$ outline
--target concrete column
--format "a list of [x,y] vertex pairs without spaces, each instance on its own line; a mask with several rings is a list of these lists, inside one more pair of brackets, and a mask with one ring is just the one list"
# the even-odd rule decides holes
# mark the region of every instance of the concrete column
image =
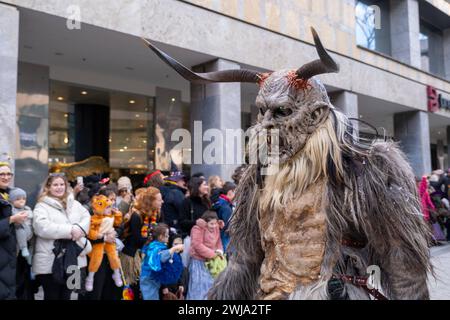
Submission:
[[390,0],[390,12],[391,44],[391,53],[394,58],[418,68],[421,68],[421,58],[419,34],[420,32],[419,7],[418,0]]
[[[335,107],[344,113],[347,117],[352,118],[359,119],[358,98],[357,94],[351,92],[345,91],[331,93],[330,97],[332,102]],[[352,121],[352,123],[356,130],[360,129],[357,121]]]
[[17,85],[18,63],[19,29],[19,13],[17,9],[11,6],[0,4],[0,89],[0,154],[0,161],[10,161],[14,166],[16,137],[16,107]]
[[336,107],[346,115],[350,118],[359,118],[358,103],[358,98],[357,94],[350,92],[346,91],[342,91],[337,93],[332,94],[332,98],[333,104]]
[[427,113],[422,111],[413,111],[409,112],[398,113],[394,114],[394,131],[395,139],[399,141],[401,149],[405,152],[414,172],[416,177],[420,177],[431,172],[431,155],[430,144],[429,121],[429,117]]
[[447,29],[443,31],[443,40],[444,58],[444,64],[445,78],[449,80],[450,80],[450,28]]
[[444,145],[443,140],[437,140],[437,158],[438,168],[431,168],[434,169],[444,169]]
[[[219,175],[225,180],[230,180],[234,170],[239,164],[238,160],[242,155],[242,151],[240,148],[240,140],[227,137],[226,130],[230,129],[235,132],[241,128],[241,83],[215,83],[206,85],[191,85],[191,126],[193,163],[191,169],[191,173],[203,172],[206,177],[213,175]],[[218,59],[193,68],[196,72],[207,72],[231,69],[241,69],[239,64],[221,59]]]

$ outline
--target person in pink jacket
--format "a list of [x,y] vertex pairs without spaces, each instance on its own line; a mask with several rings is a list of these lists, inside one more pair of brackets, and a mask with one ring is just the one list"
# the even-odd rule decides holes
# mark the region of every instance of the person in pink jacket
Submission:
[[218,219],[217,214],[213,211],[206,211],[201,218],[196,221],[196,225],[191,229],[191,243],[190,254],[191,258],[189,266],[189,283],[187,296],[187,300],[205,300],[208,292],[212,285],[214,280],[205,265],[205,261],[215,258],[215,257],[223,255],[223,248],[220,235],[220,231],[224,226],[224,222]]
[[422,211],[424,216],[424,219],[428,222],[430,222],[430,210],[433,211],[435,210],[435,206],[431,200],[428,190],[429,184],[426,176],[423,176],[419,186],[419,194],[421,202]]

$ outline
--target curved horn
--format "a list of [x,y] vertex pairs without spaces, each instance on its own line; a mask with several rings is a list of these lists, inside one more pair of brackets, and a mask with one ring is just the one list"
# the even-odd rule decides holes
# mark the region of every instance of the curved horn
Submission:
[[142,39],[150,49],[158,55],[164,62],[170,66],[177,72],[187,80],[194,83],[203,84],[217,82],[244,82],[257,83],[260,79],[260,73],[252,70],[241,69],[231,70],[226,70],[213,72],[203,73],[197,73],[193,72],[189,69],[159,49],[147,40],[143,38]]
[[323,46],[317,33],[314,28],[311,27],[311,31],[313,35],[315,46],[320,59],[315,60],[306,64],[299,68],[296,72],[298,78],[307,79],[319,74],[330,73],[339,71],[339,66],[332,58],[327,52]]

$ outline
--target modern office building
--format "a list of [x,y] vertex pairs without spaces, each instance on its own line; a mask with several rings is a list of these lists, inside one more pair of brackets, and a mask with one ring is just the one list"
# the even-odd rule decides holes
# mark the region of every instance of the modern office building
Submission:
[[[78,161],[97,154],[107,160],[115,176],[122,174],[140,175],[154,168],[169,170],[197,152],[189,145],[181,150],[172,150],[178,142],[170,138],[174,130],[182,128],[194,133],[194,121],[202,121],[202,132],[214,128],[219,130],[249,128],[256,115],[254,101],[258,89],[257,85],[236,83],[201,85],[191,85],[166,65],[142,43],[141,36],[149,39],[186,66],[205,71],[246,68],[264,71],[299,67],[317,57],[309,28],[314,25],[326,47],[341,66],[340,74],[319,75],[329,91],[333,104],[351,116],[372,124],[375,129],[361,123],[360,130],[368,135],[378,134],[392,137],[400,143],[418,176],[449,165],[450,141],[450,1],[442,0],[95,0],[49,0],[43,1],[7,0],[0,3],[0,157],[15,160],[16,183],[35,196],[49,168],[53,163]],[[218,165],[193,164],[182,168],[191,172],[202,171],[207,175],[214,173],[228,179],[236,164]],[[223,153],[232,146],[223,142]]]

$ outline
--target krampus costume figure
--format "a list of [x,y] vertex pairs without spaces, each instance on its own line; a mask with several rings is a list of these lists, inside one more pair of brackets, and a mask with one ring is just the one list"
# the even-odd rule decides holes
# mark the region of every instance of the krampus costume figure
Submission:
[[[315,75],[338,71],[338,66],[324,49],[316,32],[312,29],[316,48],[320,59],[306,64],[297,70],[285,70],[263,74],[249,70],[230,70],[207,73],[194,73],[148,42],[148,46],[161,58],[185,78],[196,83],[227,82],[254,82],[261,85],[256,104],[261,112],[253,128],[258,132],[267,129],[279,129],[279,171],[276,175],[260,176],[261,165],[252,164],[246,169],[237,189],[237,206],[229,227],[231,238],[230,247],[234,249],[227,269],[219,276],[209,294],[210,299],[368,299],[371,295],[377,298],[402,299],[428,299],[427,272],[431,270],[428,245],[429,232],[421,213],[413,172],[404,155],[392,141],[362,141],[346,116],[331,105],[325,89]],[[371,264],[380,267],[381,292],[366,287],[366,270]]]

